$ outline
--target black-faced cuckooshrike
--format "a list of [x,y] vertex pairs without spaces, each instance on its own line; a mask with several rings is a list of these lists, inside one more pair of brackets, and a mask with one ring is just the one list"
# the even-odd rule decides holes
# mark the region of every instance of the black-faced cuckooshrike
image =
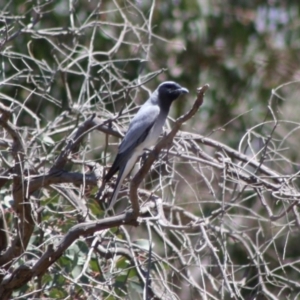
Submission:
[[119,171],[114,190],[108,204],[108,209],[111,209],[115,203],[123,181],[133,168],[139,156],[141,156],[146,149],[152,146],[157,142],[167,118],[171,104],[175,100],[182,94],[188,93],[188,90],[175,82],[167,81],[160,84],[157,89],[153,92],[148,100],[142,105],[130,124],[128,130],[119,147],[118,153],[110,169],[104,178],[105,182],[109,181],[116,172]]

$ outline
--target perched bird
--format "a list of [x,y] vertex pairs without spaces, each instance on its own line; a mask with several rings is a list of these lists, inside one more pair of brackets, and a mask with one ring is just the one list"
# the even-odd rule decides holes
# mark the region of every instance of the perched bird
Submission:
[[123,181],[133,168],[139,156],[141,156],[146,149],[154,145],[162,132],[163,125],[165,124],[172,102],[178,98],[181,94],[185,94],[189,92],[187,89],[182,87],[175,82],[167,81],[160,84],[155,91],[151,94],[149,99],[144,103],[130,123],[128,130],[119,147],[118,153],[110,169],[104,178],[105,182],[109,181],[116,172],[119,171],[114,190],[108,204],[108,209],[111,209],[115,203]]

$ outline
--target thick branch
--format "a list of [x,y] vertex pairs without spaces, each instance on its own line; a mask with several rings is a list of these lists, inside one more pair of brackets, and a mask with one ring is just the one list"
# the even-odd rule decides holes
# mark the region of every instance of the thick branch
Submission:
[[[15,223],[15,227],[17,234],[11,246],[8,251],[10,254],[11,258],[19,256],[26,248],[33,231],[34,227],[34,223],[32,218],[32,214],[31,207],[26,198],[26,191],[23,180],[25,153],[25,147],[21,136],[18,131],[15,127],[9,120],[11,116],[11,110],[2,104],[1,103],[0,110],[2,114],[0,117],[0,124],[8,133],[11,137],[13,141],[12,146],[12,155],[14,159],[14,164],[13,168],[15,173],[18,175],[13,177],[13,187],[12,191],[14,202],[14,209],[18,218],[16,218]],[[10,265],[13,261],[11,259],[9,264],[8,262],[5,267],[8,269]]]
[[31,193],[43,187],[46,187],[52,184],[69,183],[77,184],[81,184],[85,183],[85,184],[93,186],[97,186],[97,180],[101,179],[100,178],[96,178],[95,174],[84,174],[77,172],[70,172],[62,170],[58,170],[60,171],[50,173],[45,175],[33,176],[27,179],[28,184],[27,182],[29,192]]
[[72,227],[64,236],[61,240],[57,247],[53,247],[53,245],[49,245],[47,250],[32,268],[21,266],[14,271],[10,276],[5,278],[5,279],[0,286],[0,297],[2,300],[2,296],[7,294],[27,283],[32,277],[36,276],[40,276],[44,274],[52,264],[54,264],[62,255],[67,248],[75,241],[80,237],[85,237],[92,236],[96,232],[106,229],[118,226],[125,225],[132,225],[136,226],[137,224],[136,220],[133,219],[132,210],[130,212],[116,216],[111,217],[96,221],[78,224]]

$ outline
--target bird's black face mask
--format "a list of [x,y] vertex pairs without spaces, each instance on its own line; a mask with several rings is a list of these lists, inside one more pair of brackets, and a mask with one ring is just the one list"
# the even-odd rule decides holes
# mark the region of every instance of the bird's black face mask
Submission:
[[162,105],[164,105],[165,103],[166,106],[171,105],[172,102],[178,98],[181,94],[185,94],[189,92],[188,91],[187,89],[182,87],[178,84],[174,82],[168,81],[170,82],[165,82],[161,84],[158,88],[159,99],[160,99]]

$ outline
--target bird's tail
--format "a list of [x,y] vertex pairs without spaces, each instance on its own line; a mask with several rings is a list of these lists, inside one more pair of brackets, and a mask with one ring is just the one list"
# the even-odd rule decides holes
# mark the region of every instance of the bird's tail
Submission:
[[139,152],[136,152],[129,158],[125,165],[120,167],[115,187],[111,197],[109,201],[108,202],[108,211],[110,208],[111,210],[114,205],[117,199],[118,194],[122,184],[127,175],[130,173],[136,162],[138,157],[139,157]]
[[124,167],[119,170],[118,176],[117,178],[115,187],[110,199],[109,200],[107,204],[108,204],[107,209],[108,210],[112,209],[114,205],[116,202],[118,194],[120,190],[122,184],[124,180],[128,173],[124,172],[126,168],[126,165],[124,169]]

